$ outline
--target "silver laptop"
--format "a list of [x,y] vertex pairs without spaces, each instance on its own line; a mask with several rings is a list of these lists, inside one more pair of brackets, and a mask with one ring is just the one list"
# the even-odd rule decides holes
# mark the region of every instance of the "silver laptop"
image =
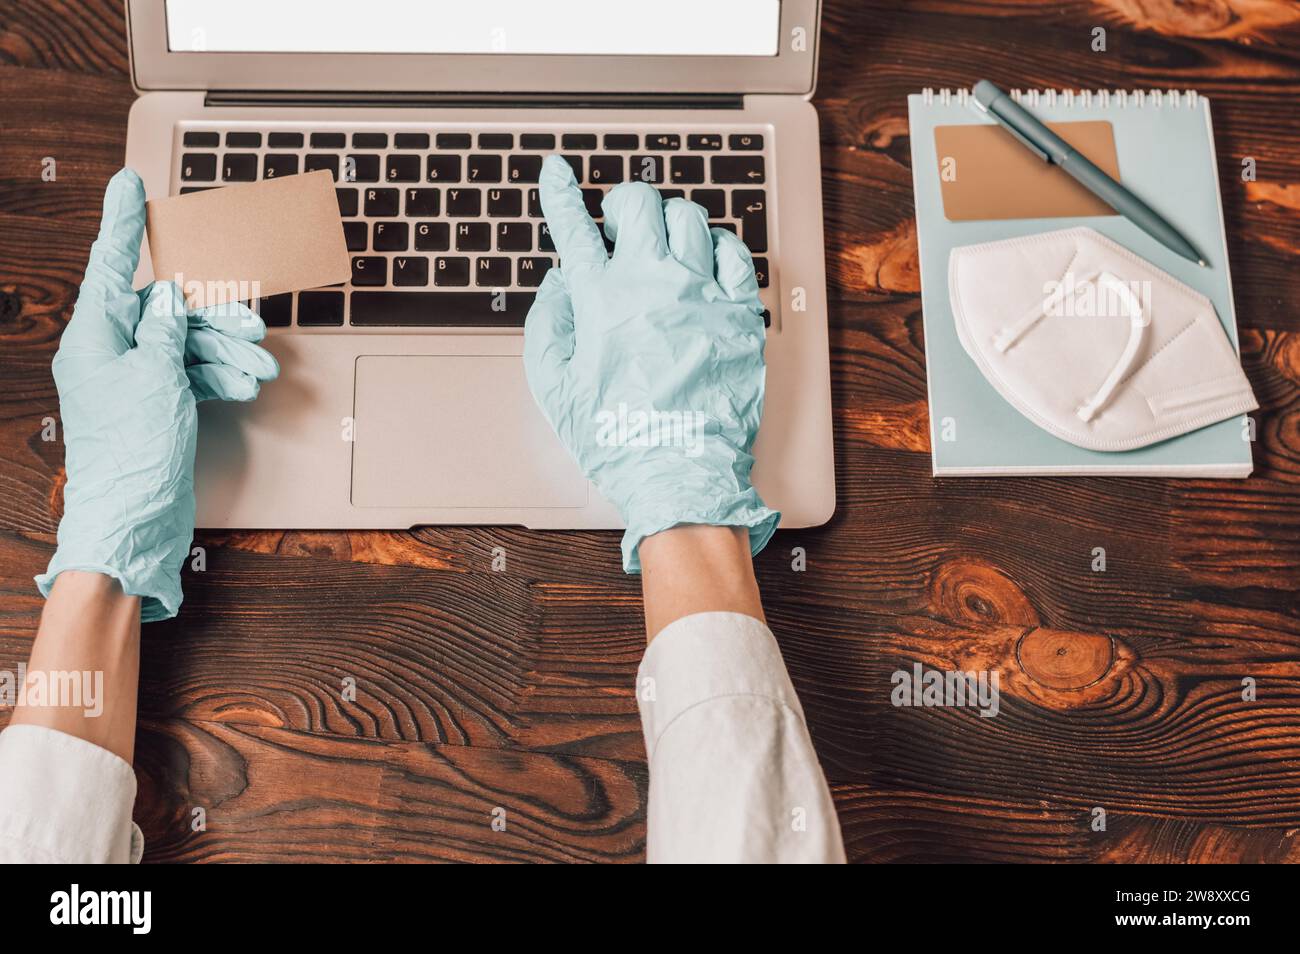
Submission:
[[[782,527],[812,526],[829,520],[835,502],[818,121],[810,101],[816,73],[820,4],[814,0],[659,0],[650,7],[597,0],[476,0],[475,4],[402,0],[133,0],[127,4],[133,82],[140,94],[130,113],[126,162],[141,174],[150,198],[320,169],[333,171],[354,268],[348,284],[263,299],[255,305],[271,328],[266,342],[283,371],[251,405],[203,404],[197,468],[198,526],[210,528],[405,528],[422,524],[515,524],[533,528],[616,528],[619,516],[582,475],[533,403],[521,364],[523,321],[541,278],[558,261],[537,200],[537,176],[544,155],[558,151],[572,164],[598,222],[601,196],[618,182],[639,179],[703,205],[714,225],[736,230],[753,253],[769,320],[765,414],[755,450],[755,484],[768,504],[783,511]],[[153,279],[146,253],[137,281]]]

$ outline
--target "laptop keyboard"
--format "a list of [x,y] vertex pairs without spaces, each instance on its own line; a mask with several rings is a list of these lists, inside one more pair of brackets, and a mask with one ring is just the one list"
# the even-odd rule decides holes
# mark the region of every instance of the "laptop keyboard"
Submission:
[[557,151],[572,165],[591,216],[602,223],[601,199],[610,188],[624,181],[645,181],[658,187],[665,197],[685,197],[705,208],[711,225],[735,231],[752,251],[761,288],[769,286],[769,225],[766,190],[769,145],[762,132],[690,130],[636,132],[556,129],[512,132],[422,128],[256,128],[183,127],[172,188],[180,194],[323,169],[333,174],[352,266],[352,280],[341,286],[268,297],[258,307],[268,326],[335,329],[521,327],[544,274],[559,261],[540,207],[537,184],[543,158]]

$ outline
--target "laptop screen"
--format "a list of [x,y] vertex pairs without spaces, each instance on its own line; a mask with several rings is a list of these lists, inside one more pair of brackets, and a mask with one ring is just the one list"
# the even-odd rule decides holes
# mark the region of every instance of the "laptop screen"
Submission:
[[282,53],[542,54],[628,56],[777,56],[781,0],[654,0],[653,4],[624,0],[472,0],[314,0],[166,0],[167,47],[173,52]]

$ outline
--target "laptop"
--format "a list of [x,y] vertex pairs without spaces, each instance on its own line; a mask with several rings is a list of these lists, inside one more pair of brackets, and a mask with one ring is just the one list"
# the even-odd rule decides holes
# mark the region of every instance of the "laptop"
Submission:
[[[651,10],[599,0],[367,0],[129,0],[127,14],[133,81],[139,95],[130,112],[126,162],[141,175],[151,198],[324,169],[333,173],[353,267],[349,283],[254,302],[270,329],[265,344],[281,363],[282,375],[248,405],[204,403],[196,467],[197,523],[202,528],[383,529],[432,524],[493,524],[545,529],[619,528],[621,519],[572,461],[528,392],[521,360],[523,322],[543,274],[559,263],[537,199],[538,170],[545,155],[558,152],[572,164],[592,215],[601,222],[601,198],[618,182],[640,180],[703,205],[713,225],[735,230],[752,251],[768,322],[765,414],[755,448],[754,482],[766,502],[783,512],[782,527],[807,527],[828,521],[835,504],[818,121],[812,103],[821,5],[815,0],[659,0]],[[153,280],[146,247],[137,282]]]

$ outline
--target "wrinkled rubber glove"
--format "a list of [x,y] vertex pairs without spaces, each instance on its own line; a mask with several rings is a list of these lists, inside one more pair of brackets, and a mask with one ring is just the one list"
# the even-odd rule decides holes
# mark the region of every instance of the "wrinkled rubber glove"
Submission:
[[188,316],[180,290],[170,282],[157,282],[138,294],[132,287],[145,225],[145,193],[136,173],[123,169],[108,183],[101,225],[74,310],[53,363],[63,422],[67,479],[57,550],[46,572],[35,579],[40,590],[47,597],[59,572],[70,569],[100,572],[117,578],[126,594],[142,596],[142,621],[174,617],[182,601],[180,570],[193,538],[195,509],[193,482],[196,430],[196,398],[250,399],[257,394],[259,380],[269,380],[279,372],[274,358],[253,343],[265,334],[265,325],[244,306],[225,306]]
[[611,258],[586,208],[569,164],[556,155],[547,158],[540,179],[540,201],[562,265],[547,272],[525,324],[524,362],[531,391],[559,437],[606,499],[617,507],[627,526],[621,547],[625,572],[640,572],[638,546],[645,537],[683,523],[747,527],[753,554],[762,549],[776,528],[780,514],[766,507],[750,483],[751,449],[761,418],[765,383],[763,310],[750,254],[734,233],[709,227],[703,208],[675,197],[664,204],[657,190],[645,183],[619,184],[604,198],[605,231],[616,244]]

